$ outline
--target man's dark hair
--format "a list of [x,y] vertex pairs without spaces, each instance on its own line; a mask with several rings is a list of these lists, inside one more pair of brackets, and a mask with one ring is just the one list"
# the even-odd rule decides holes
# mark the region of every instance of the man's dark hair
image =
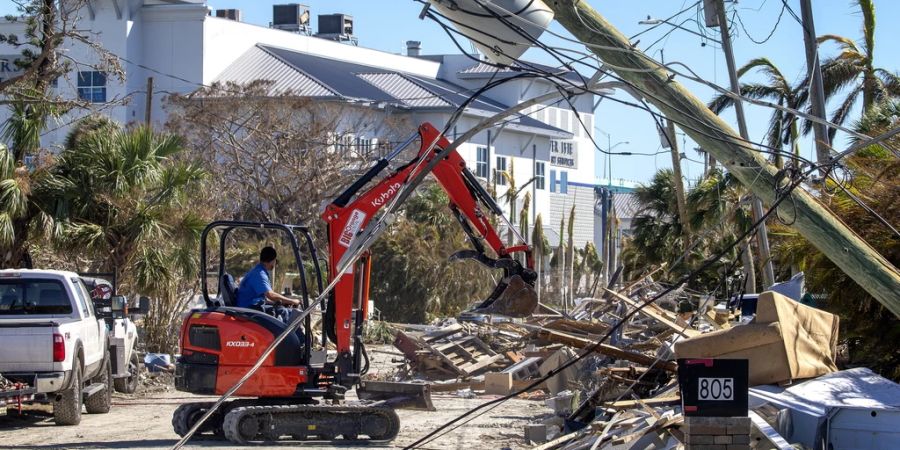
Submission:
[[270,246],[266,246],[261,250],[259,258],[260,261],[266,263],[273,261],[277,258],[277,253],[274,248]]

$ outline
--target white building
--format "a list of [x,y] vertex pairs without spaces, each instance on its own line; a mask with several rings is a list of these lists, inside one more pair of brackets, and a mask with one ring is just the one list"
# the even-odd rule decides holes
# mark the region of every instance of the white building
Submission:
[[[410,55],[398,55],[353,45],[352,26],[319,38],[303,33],[308,24],[299,24],[290,31],[240,22],[238,14],[230,10],[218,18],[204,0],[92,0],[84,10],[78,27],[91,30],[97,43],[118,57],[126,76],[123,81],[90,68],[96,55],[83,45],[73,43],[66,54],[83,65],[56,84],[60,94],[90,100],[97,110],[122,123],[144,122],[149,100],[152,123],[162,125],[166,118],[166,97],[172,93],[189,93],[218,81],[247,82],[265,78],[297,95],[333,102],[347,102],[380,112],[407,115],[412,123],[430,122],[441,129],[469,94],[490,80],[510,76],[515,72],[500,72],[465,55],[418,56],[418,47],[410,48]],[[570,208],[575,205],[575,244],[580,247],[594,238],[594,159],[597,154],[589,137],[594,128],[593,95],[585,94],[571,100],[578,116],[565,101],[530,108],[526,115],[494,127],[458,148],[474,173],[496,187],[499,202],[509,211],[503,197],[508,187],[496,171],[511,170],[519,186],[534,178],[528,189],[533,197],[529,222],[541,213],[550,243],[556,245],[561,219],[568,221]],[[466,109],[449,139],[462,134],[484,118],[520,102],[555,89],[546,79],[517,79],[488,92]],[[89,111],[81,110],[63,119],[44,134],[44,145],[51,148],[62,143],[71,123]],[[21,23],[0,23],[1,33],[21,32]],[[17,50],[0,46],[0,59],[14,60]],[[152,97],[146,96],[148,81],[153,78]],[[375,137],[357,133],[355,137],[364,141]],[[576,73],[565,75],[579,82]],[[0,121],[9,114],[3,110]]]

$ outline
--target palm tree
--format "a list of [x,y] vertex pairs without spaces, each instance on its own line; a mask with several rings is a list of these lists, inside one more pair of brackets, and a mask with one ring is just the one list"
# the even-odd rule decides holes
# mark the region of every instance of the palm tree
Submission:
[[[828,34],[817,37],[818,43],[831,42],[837,43],[841,53],[823,60],[821,65],[824,93],[826,100],[836,97],[840,92],[847,91],[839,107],[832,113],[831,122],[844,124],[850,112],[862,94],[862,115],[875,105],[880,104],[892,98],[900,97],[900,77],[897,73],[875,66],[874,61],[875,33],[875,9],[873,0],[857,0],[863,19],[863,40],[859,44],[853,40],[839,35]],[[805,120],[802,132],[806,135],[811,129],[811,123]],[[808,78],[801,83],[804,88],[809,85]],[[832,139],[837,129],[831,128],[830,132]],[[808,96],[803,94],[804,103],[808,100]]]
[[670,169],[662,169],[656,173],[648,184],[640,186],[634,191],[637,201],[640,205],[632,224],[634,232],[630,247],[637,249],[641,256],[641,260],[654,263],[658,263],[675,260],[680,254],[683,227],[678,218],[674,181],[674,172]]
[[[718,231],[707,236],[703,246],[716,252],[720,251],[722,245],[726,245],[751,226],[753,222],[747,190],[730,174],[716,170],[703,179],[687,196],[693,229],[714,229]],[[748,292],[756,292],[756,277],[754,260],[748,238],[741,243],[741,256]]]
[[114,270],[127,289],[133,292],[160,294],[164,287],[184,276],[193,276],[199,233],[206,222],[191,202],[193,192],[200,187],[206,173],[196,164],[177,161],[177,157],[184,151],[180,138],[174,135],[157,133],[144,127],[128,131],[108,122],[91,120],[76,128],[68,140],[73,145],[62,152],[56,171],[56,213],[63,230],[60,246],[67,250],[78,249],[94,257],[99,269]]
[[[15,95],[10,105],[12,114],[0,130],[0,139],[9,142],[11,149],[3,146],[0,157],[0,243],[2,267],[31,267],[31,256],[28,250],[31,231],[49,231],[54,228],[47,223],[42,226],[35,226],[35,217],[46,217],[42,212],[44,208],[44,190],[52,161],[39,155],[41,132],[45,129],[48,118],[58,115],[59,109],[48,103],[31,103]],[[26,157],[35,157],[29,167],[24,164]]]
[[[807,291],[820,297],[814,302],[817,306],[839,315],[841,319],[841,340],[847,343],[849,349],[850,365],[869,367],[886,377],[900,382],[900,354],[895,347],[900,337],[900,320],[876,301],[823,254],[794,230],[781,226],[774,229],[775,242],[773,254],[781,261],[780,267],[792,267],[805,272]],[[900,158],[876,144],[864,148],[843,159],[845,176],[841,181],[829,178],[825,182],[825,188],[815,192],[819,199],[862,238],[873,246],[894,266],[900,265],[900,241],[894,232],[854,199],[858,199],[889,223],[896,225],[900,222]],[[876,136],[896,127],[896,117],[900,115],[900,100],[873,105],[860,120],[854,123],[854,131],[869,136]],[[900,146],[900,137],[895,136],[886,142],[894,147]]]
[[202,190],[205,173],[198,165],[177,159],[184,153],[181,138],[170,134],[157,133],[146,127],[126,130],[107,120],[93,118],[79,123],[66,141],[70,146],[61,153],[59,163],[54,171],[53,213],[62,231],[57,243],[58,250],[90,261],[91,269],[113,271],[120,282],[120,291],[127,295],[142,294],[153,296],[154,300],[145,321],[146,342],[153,351],[170,351],[174,344],[172,331],[195,289],[193,281],[197,269],[199,236],[207,221],[205,199],[195,193]]
[[543,231],[542,218],[541,214],[537,214],[532,232],[531,240],[534,254],[535,269],[537,273],[538,277],[536,281],[536,289],[539,302],[541,297],[542,275],[545,265],[544,256],[549,254],[552,250],[546,237]]
[[[718,170],[712,172],[687,194],[686,201],[692,229],[709,230],[693,237],[690,251],[685,255],[682,244],[683,234],[675,196],[674,176],[671,169],[664,169],[657,172],[649,184],[638,187],[634,192],[640,206],[632,225],[634,232],[623,251],[622,258],[629,270],[627,275],[632,277],[650,267],[668,264],[663,279],[675,280],[692,271],[709,256],[718,252],[734,238],[739,230],[745,230],[748,225],[749,213],[736,180]],[[699,289],[712,289],[719,281],[717,270],[723,265],[730,265],[733,260],[727,257],[718,265],[699,275],[693,285]],[[749,275],[753,274],[753,262],[749,250],[749,243],[745,242],[743,255],[744,271]]]
[[[768,78],[768,83],[745,83],[740,86],[741,95],[755,99],[764,99],[783,107],[797,109],[800,98],[797,89],[793,88],[781,72],[769,59],[762,57],[750,61],[738,70],[738,77],[742,77],[753,69],[758,69]],[[783,158],[780,151],[783,144],[790,144],[792,153],[799,157],[797,117],[780,109],[774,109],[771,119],[766,139],[766,143],[769,147],[780,150],[774,154],[774,160],[777,167],[783,168]],[[734,99],[727,95],[723,94],[714,98],[707,106],[716,114],[720,114],[726,109],[734,105]]]

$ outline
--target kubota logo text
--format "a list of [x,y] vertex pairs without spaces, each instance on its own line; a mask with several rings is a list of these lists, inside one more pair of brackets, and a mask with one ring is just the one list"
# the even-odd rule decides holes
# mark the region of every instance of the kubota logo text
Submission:
[[396,182],[387,188],[388,189],[370,203],[374,207],[379,207],[385,204],[385,202],[394,196],[394,195],[401,186],[401,183]]

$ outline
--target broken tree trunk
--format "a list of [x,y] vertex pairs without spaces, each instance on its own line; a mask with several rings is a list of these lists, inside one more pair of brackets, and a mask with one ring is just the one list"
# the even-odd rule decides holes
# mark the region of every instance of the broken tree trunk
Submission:
[[[786,182],[776,179],[776,168],[766,162],[752,146],[744,142],[727,123],[708,109],[705,104],[672,79],[670,72],[632,46],[628,39],[583,0],[547,0],[546,4],[554,11],[556,20],[583,43],[620,77],[635,86],[647,99],[670,119],[678,123],[685,132],[719,161],[743,184],[766,204],[771,205],[777,200],[776,186],[783,188]],[[900,317],[900,272],[809,193],[802,189],[794,189],[790,194],[790,199],[779,208],[779,213],[802,235],[823,253],[858,284],[894,314]]]

